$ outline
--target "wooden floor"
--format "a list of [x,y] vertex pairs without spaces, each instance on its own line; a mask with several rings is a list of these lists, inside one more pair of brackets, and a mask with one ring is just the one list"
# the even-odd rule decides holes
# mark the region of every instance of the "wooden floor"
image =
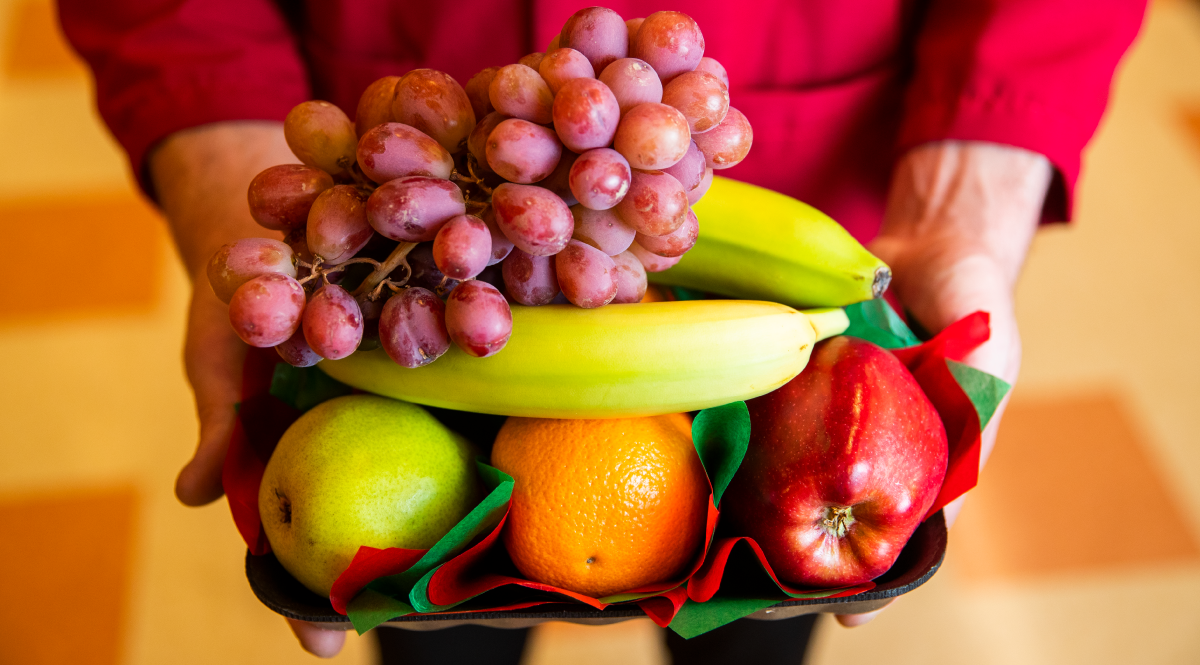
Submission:
[[[1193,292],[1200,228],[1200,2],[1160,0],[1151,7],[1146,29],[1120,70],[1110,110],[1086,158],[1076,225],[1042,231],[1018,291],[1026,362],[993,459],[954,530],[944,571],[868,625],[852,631],[821,623],[810,662],[820,665],[889,664],[1200,663],[1200,405],[1200,296]],[[173,476],[194,447],[196,423],[179,355],[188,286],[157,213],[134,191],[122,155],[95,116],[88,75],[62,44],[49,0],[0,0],[0,247],[5,247],[0,311],[0,664],[308,663],[283,622],[253,599],[240,568],[244,549],[222,502],[202,509],[184,509],[172,496]],[[526,661],[531,665],[663,664],[661,633],[644,621],[602,628],[550,625],[536,632]],[[370,640],[352,637],[337,663],[371,663]]]

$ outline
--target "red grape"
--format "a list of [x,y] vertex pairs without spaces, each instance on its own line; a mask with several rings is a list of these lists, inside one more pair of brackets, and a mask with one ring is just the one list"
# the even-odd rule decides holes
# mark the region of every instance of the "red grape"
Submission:
[[605,305],[612,301],[617,293],[616,270],[614,260],[600,250],[577,240],[571,240],[563,251],[555,256],[555,266],[560,288],[569,302],[581,308],[593,308]]
[[380,342],[388,356],[396,363],[407,368],[417,368],[431,363],[447,351],[451,343],[445,324],[446,305],[429,290],[418,287],[409,287],[389,299],[383,308],[379,323]]
[[512,299],[521,304],[531,306],[538,306],[550,303],[560,291],[555,268],[555,256],[533,256],[515,248],[502,263],[502,273],[506,291]]
[[453,279],[460,280],[471,279],[480,273],[488,264],[491,257],[491,234],[487,225],[477,217],[469,215],[460,215],[449,220],[438,232],[433,245],[434,262],[443,273]]
[[372,237],[373,231],[367,220],[367,208],[365,198],[355,187],[348,185],[337,185],[319,195],[309,211],[306,232],[307,243],[311,252],[328,264],[339,264],[354,257]]
[[274,347],[280,357],[286,362],[293,366],[300,367],[309,367],[317,364],[323,358],[310,348],[305,338],[302,327],[298,327],[291,337]]
[[295,278],[297,273],[294,263],[294,253],[287,244],[273,239],[252,237],[238,240],[223,246],[213,255],[207,266],[207,276],[215,294],[222,302],[229,303],[234,293],[241,285],[254,278],[264,274],[279,273]]
[[686,155],[691,137],[686,118],[675,108],[659,103],[645,103],[632,108],[622,118],[612,146],[625,157],[633,169],[660,169],[674,165]]
[[561,48],[548,52],[538,68],[541,76],[545,80],[552,92],[556,94],[566,82],[578,78],[595,78],[595,72],[591,64],[583,54],[573,49],[567,48]]
[[617,100],[622,117],[635,106],[646,103],[658,103],[662,100],[663,86],[657,74],[649,64],[635,58],[624,58],[611,63],[599,76],[599,80],[608,86]]
[[489,283],[503,293],[504,291],[504,284],[501,265],[491,265],[484,268],[474,280]]
[[563,200],[548,190],[537,186],[503,183],[493,191],[492,204],[497,224],[502,231],[517,247],[530,254],[543,256],[556,254],[564,248],[571,237],[574,225],[571,212]]
[[617,215],[628,225],[643,234],[653,236],[665,235],[674,231],[682,225],[688,208],[687,196],[678,180],[662,171],[648,171],[634,170],[630,190],[622,201],[615,208]]
[[524,65],[536,71],[539,70],[541,63],[546,54],[542,52],[533,52],[522,57],[518,60],[518,64]]
[[306,223],[309,209],[320,193],[334,186],[333,180],[327,173],[316,168],[297,164],[284,164],[265,169],[253,179],[248,189],[248,202],[251,215],[261,226],[273,230],[289,231],[302,226]]
[[634,43],[637,33],[645,20],[644,16],[640,18],[629,19],[625,21],[627,32],[627,52],[632,53]]
[[498,353],[505,345],[512,333],[512,317],[510,308],[503,295],[493,285],[477,280],[472,280],[463,283],[451,293],[447,300],[445,322],[450,337],[464,352],[476,357],[485,357]]
[[678,263],[682,257],[675,257],[671,258],[659,256],[649,252],[640,246],[635,242],[630,247],[628,251],[634,255],[642,264],[646,272],[661,272],[666,270]]
[[500,68],[489,87],[489,98],[495,110],[507,116],[524,119],[537,124],[549,124],[552,120],[553,93],[537,71],[519,63]]
[[628,251],[612,257],[616,268],[617,296],[612,300],[612,304],[638,303],[643,299],[648,286],[646,270],[636,256]]
[[582,152],[590,149],[604,147],[611,144],[621,118],[617,100],[605,84],[593,78],[578,78],[564,84],[554,99],[552,110],[555,130],[565,146],[576,152]]
[[611,257],[626,250],[634,240],[636,232],[622,221],[612,210],[596,211],[580,205],[571,208],[575,222],[573,238],[595,247]]
[[354,298],[344,289],[337,285],[329,284],[321,287],[311,296],[303,314],[303,328],[304,336],[312,350],[324,358],[334,360],[344,358],[357,350],[363,334],[364,320],[358,305]]
[[306,298],[303,287],[293,277],[278,273],[268,273],[254,278],[241,285],[235,292],[229,304],[230,321],[237,335],[247,344],[261,348],[273,347],[286,341],[292,336],[300,325]]
[[[425,288],[444,298],[461,283],[444,275],[438,268],[433,256],[431,242],[424,242],[419,244],[410,251],[406,258],[409,265],[407,285]],[[392,278],[396,281],[400,281],[406,277],[402,268],[398,268]]]
[[489,95],[490,85],[500,67],[488,67],[473,76],[467,83],[464,88],[472,107],[476,120],[480,120],[493,111]]
[[[312,263],[314,258],[307,244],[307,234],[306,227],[302,226],[287,232],[283,240],[289,247],[292,251],[295,258],[304,261],[308,263]],[[308,268],[297,267],[297,279],[307,276]]]
[[392,108],[397,84],[401,77],[397,76],[386,76],[375,81],[366,88],[360,97],[355,116],[355,124],[357,136],[361,138],[367,131],[381,124],[393,121]]
[[487,163],[486,148],[488,138],[495,127],[508,118],[502,114],[496,112],[492,112],[483,117],[477,124],[468,139],[468,151],[475,157],[477,173],[483,173],[492,171]]
[[400,241],[415,242],[432,241],[443,224],[453,217],[467,212],[462,192],[453,182],[443,179],[420,176],[410,176],[385,182],[371,194],[366,205],[367,220],[374,229],[387,238]]
[[386,296],[391,294],[386,289],[380,293],[378,298],[372,300],[370,292],[358,294],[354,296],[364,320],[368,322],[377,320],[386,301]]
[[706,170],[706,160],[704,154],[698,149],[694,140],[689,143],[688,151],[683,158],[675,164],[662,170],[676,178],[688,193],[700,185]]
[[562,154],[562,145],[553,130],[519,118],[510,118],[499,123],[488,137],[486,144],[487,163],[492,171],[509,181],[528,185],[546,178],[554,169]]
[[753,140],[752,128],[743,114],[731,106],[725,118],[719,125],[708,132],[695,136],[697,147],[704,153],[708,167],[719,170],[732,167],[744,159],[750,150]]
[[357,136],[354,125],[340,108],[326,101],[313,100],[300,103],[286,115],[284,125],[284,136],[289,147],[299,160],[309,166],[323,170],[332,175],[337,175],[347,170],[354,164],[357,145]]
[[694,246],[698,235],[698,220],[693,211],[689,208],[685,216],[685,222],[672,233],[662,236],[648,236],[638,233],[635,240],[644,250],[663,257],[669,258],[680,257]]
[[420,175],[448,179],[454,167],[454,163],[450,153],[435,140],[418,130],[406,124],[390,122],[375,127],[364,134],[359,142],[357,153],[359,166],[367,177],[378,183],[409,175]]
[[570,207],[578,202],[571,191],[569,181],[570,171],[579,155],[564,148],[562,156],[555,168],[546,178],[538,182],[537,185],[547,189],[559,196]]
[[682,73],[694,70],[703,56],[705,42],[699,27],[694,20],[682,12],[672,11],[660,11],[649,15],[639,28],[631,55],[649,63],[666,83]]
[[380,343],[378,327],[378,318],[371,320],[366,320],[364,326],[363,337],[358,348],[358,352],[367,352],[380,348]]
[[569,173],[569,184],[571,192],[581,205],[594,210],[607,210],[617,205],[624,197],[628,191],[632,175],[628,162],[620,153],[608,148],[599,148],[582,153],[576,160]]
[[729,109],[729,95],[727,86],[711,73],[698,71],[682,73],[664,87],[663,103],[678,109],[687,118],[692,135],[706,132],[714,128],[723,120]]
[[574,48],[588,58],[595,72],[602,72],[606,66],[615,60],[626,57],[628,50],[628,32],[624,20],[613,10],[600,7],[590,7],[578,11],[569,18],[561,31],[560,47]]
[[695,71],[704,71],[712,74],[722,81],[728,89],[730,82],[726,69],[719,61],[707,56],[703,56],[697,65]]
[[481,217],[488,227],[491,238],[491,250],[488,265],[494,265],[504,260],[514,248],[513,243],[503,234],[495,220],[494,209],[489,205],[483,212]]
[[699,185],[688,193],[688,197],[689,205],[694,205],[702,198],[711,186],[714,176],[714,170],[710,167],[706,167],[704,176]]
[[476,121],[470,100],[461,86],[449,74],[431,69],[417,69],[409,72],[397,83],[395,99],[393,105],[393,115],[396,121],[415,127],[435,140],[451,153],[460,152]]

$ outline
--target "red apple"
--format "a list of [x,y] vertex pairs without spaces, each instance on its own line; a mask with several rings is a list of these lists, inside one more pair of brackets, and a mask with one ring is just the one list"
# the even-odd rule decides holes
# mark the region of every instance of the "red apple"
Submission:
[[888,351],[856,337],[837,337],[816,345],[806,370],[778,390],[748,402],[752,432],[747,454],[723,498],[721,509],[738,534],[755,538],[780,580],[801,586],[833,587],[858,584],[875,578],[889,569],[939,493],[947,467],[947,436],[936,410],[904,365]]

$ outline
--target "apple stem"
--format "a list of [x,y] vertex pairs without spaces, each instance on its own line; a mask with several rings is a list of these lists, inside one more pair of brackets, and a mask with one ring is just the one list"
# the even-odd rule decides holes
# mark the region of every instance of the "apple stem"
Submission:
[[852,507],[848,506],[829,506],[826,510],[822,525],[828,534],[838,538],[844,537],[850,528],[856,521],[852,514]]

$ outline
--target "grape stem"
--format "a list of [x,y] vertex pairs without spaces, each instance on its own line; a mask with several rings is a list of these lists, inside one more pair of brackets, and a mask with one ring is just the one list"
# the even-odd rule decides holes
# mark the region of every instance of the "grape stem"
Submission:
[[296,260],[299,266],[310,268],[310,274],[297,282],[302,285],[316,278],[320,277],[327,286],[329,282],[327,275],[331,273],[340,271],[347,266],[355,264],[368,263],[373,265],[378,269],[381,264],[377,261],[368,257],[358,257],[327,268],[322,268],[322,259],[316,256],[314,263],[310,264],[300,259]]
[[365,294],[371,294],[373,300],[376,296],[375,290],[395,269],[403,265],[410,276],[412,268],[407,264],[406,256],[418,243],[400,242],[383,263],[377,264],[375,270],[366,277],[352,295],[357,296]]
[[338,264],[337,268],[341,268],[350,265],[364,263],[369,263],[373,265],[377,268],[382,264],[378,261],[367,257],[359,257],[348,260],[342,263]]
[[321,269],[321,265],[323,261],[320,256],[315,256],[312,265],[300,259],[296,261],[301,265],[310,269],[310,274],[298,281],[298,283],[302,286],[308,282],[324,274]]
[[394,293],[404,290],[406,288],[403,284],[407,282],[407,276],[403,283],[398,284],[389,279],[385,279],[377,286],[375,288],[368,297],[372,301],[378,299],[382,293],[383,288],[386,287]]
[[474,184],[486,194],[490,197],[493,193],[493,189],[484,184],[483,179],[478,176],[474,170],[474,155],[468,156],[467,164],[469,176],[463,175],[456,170],[451,173],[451,178]]

